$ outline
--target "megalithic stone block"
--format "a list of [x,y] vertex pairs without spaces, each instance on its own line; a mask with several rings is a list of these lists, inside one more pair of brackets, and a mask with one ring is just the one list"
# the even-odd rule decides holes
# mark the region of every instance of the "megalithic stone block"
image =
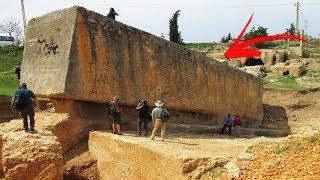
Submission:
[[170,110],[195,112],[211,114],[220,122],[227,113],[238,114],[244,118],[252,125],[258,125],[263,117],[262,98],[263,89],[261,80],[251,75],[209,58],[201,54],[143,31],[110,19],[104,16],[80,7],[73,7],[61,10],[30,20],[27,27],[23,61],[21,82],[26,82],[30,88],[39,96],[86,101],[101,102],[106,102],[119,95],[123,104],[131,106],[136,104],[137,100],[143,98],[151,102],[161,99]]

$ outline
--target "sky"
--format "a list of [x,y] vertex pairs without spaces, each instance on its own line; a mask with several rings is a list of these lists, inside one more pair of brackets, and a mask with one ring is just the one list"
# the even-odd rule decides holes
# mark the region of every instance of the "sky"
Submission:
[[[53,11],[78,5],[106,16],[112,6],[119,15],[116,20],[128,25],[158,36],[163,34],[168,40],[169,25],[169,21],[175,11],[181,10],[178,19],[179,30],[185,43],[210,42],[215,42],[220,40],[222,36],[226,36],[229,32],[233,37],[237,37],[250,17],[253,12],[254,14],[253,19],[247,31],[247,32],[253,27],[257,27],[262,26],[268,28],[268,34],[277,34],[285,32],[286,29],[290,27],[290,23],[296,23],[296,0],[191,0],[102,0],[24,0],[26,18],[28,22],[31,19]],[[307,34],[316,37],[320,37],[320,23],[319,19],[320,15],[320,0],[300,0],[300,28],[307,29]],[[9,19],[16,19],[20,20],[22,26],[22,19],[21,0],[0,0],[0,22]]]

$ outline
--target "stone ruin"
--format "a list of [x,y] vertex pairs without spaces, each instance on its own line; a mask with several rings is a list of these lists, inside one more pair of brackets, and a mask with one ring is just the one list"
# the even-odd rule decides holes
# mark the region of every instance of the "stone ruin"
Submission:
[[288,55],[285,51],[273,50],[262,50],[261,59],[264,63],[264,65],[267,71],[270,71],[275,74],[281,76],[286,75],[299,76],[304,72],[306,68],[306,64],[297,60],[292,59],[288,61]]
[[263,118],[262,97],[263,89],[261,81],[253,76],[219,62],[210,59],[197,52],[192,51],[184,47],[116,21],[112,21],[104,16],[80,7],[74,7],[58,11],[31,20],[28,25],[27,30],[21,76],[21,82],[26,82],[30,88],[40,97],[47,97],[51,99],[57,112],[69,113],[75,116],[79,116],[84,119],[106,120],[105,103],[109,102],[114,96],[119,96],[125,109],[123,115],[125,122],[124,128],[130,129],[136,120],[135,106],[140,98],[147,99],[152,107],[156,99],[164,101],[166,108],[172,112],[172,124],[179,124],[221,126],[223,117],[228,113],[239,114],[247,127],[258,127]]

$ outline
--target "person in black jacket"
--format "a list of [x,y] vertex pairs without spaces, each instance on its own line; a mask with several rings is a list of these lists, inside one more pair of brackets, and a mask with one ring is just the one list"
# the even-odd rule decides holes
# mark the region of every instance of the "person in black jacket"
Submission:
[[144,128],[145,132],[144,136],[147,137],[148,135],[148,124],[151,118],[150,113],[149,115],[150,108],[147,104],[147,101],[145,100],[141,100],[143,101],[138,101],[138,105],[136,109],[138,112],[139,110],[139,115],[137,123],[137,128],[139,136],[141,136],[141,127],[142,123],[144,124]]
[[18,67],[17,66],[15,70],[15,74],[16,74],[18,79],[20,80],[20,75],[21,69]]
[[115,16],[118,16],[119,14],[115,12],[114,8],[111,7],[109,10],[109,12],[107,16],[108,17],[114,20],[115,20]]

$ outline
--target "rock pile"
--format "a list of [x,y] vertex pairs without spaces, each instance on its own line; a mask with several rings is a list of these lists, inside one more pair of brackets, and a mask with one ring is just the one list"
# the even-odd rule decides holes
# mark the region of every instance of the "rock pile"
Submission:
[[242,174],[239,179],[318,179],[320,176],[320,135],[304,137],[294,137],[292,136],[287,140],[283,142],[273,143],[268,142],[253,146],[250,150],[254,153],[252,161],[240,163],[239,164]]

